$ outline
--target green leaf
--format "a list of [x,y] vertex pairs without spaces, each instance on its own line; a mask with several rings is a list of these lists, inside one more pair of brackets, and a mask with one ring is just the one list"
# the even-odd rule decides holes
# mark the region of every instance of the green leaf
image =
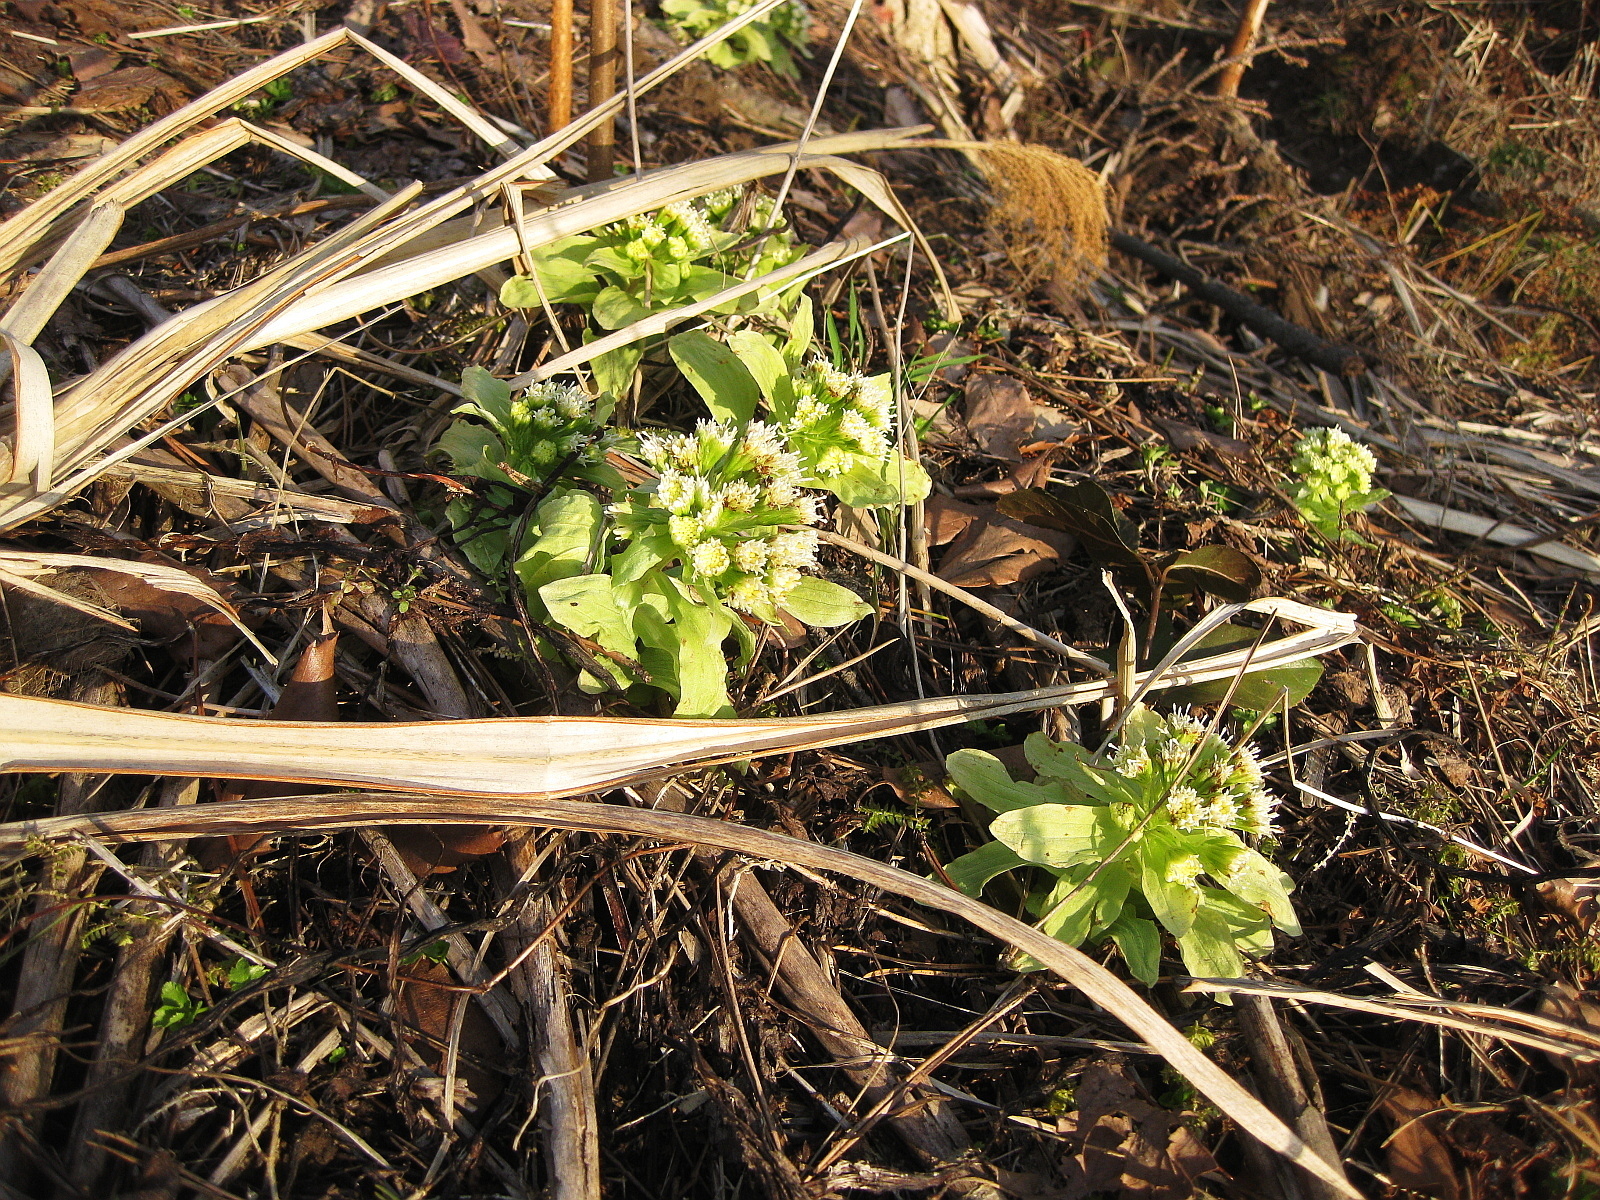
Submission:
[[643,346],[637,343],[613,349],[595,357],[590,364],[596,384],[603,392],[618,396],[626,395],[632,387],[634,375],[645,351]]
[[495,464],[505,460],[506,456],[503,444],[495,433],[486,427],[466,420],[456,420],[451,423],[435,443],[435,449],[444,451],[451,460],[453,473],[509,484],[511,480]]
[[1302,932],[1289,895],[1293,888],[1293,880],[1259,853],[1241,846],[1222,871],[1212,870],[1208,863],[1208,873],[1228,891],[1245,903],[1265,911],[1277,926],[1291,936],[1298,936]]
[[1096,880],[1098,897],[1094,914],[1094,926],[1098,929],[1106,929],[1119,919],[1133,884],[1132,874],[1119,861],[1104,866]]
[[855,594],[842,586],[814,577],[805,577],[783,599],[781,607],[803,623],[816,628],[832,628],[852,623],[871,615],[873,610]]
[[1092,755],[1085,748],[1070,742],[1058,743],[1036,731],[1025,739],[1024,748],[1027,759],[1039,775],[1062,784],[1074,801],[1102,805],[1128,801],[1131,796],[1107,789],[1105,772],[1090,769],[1087,764]]
[[1073,872],[1059,880],[1045,899],[1042,915],[1036,923],[1040,931],[1070,946],[1078,946],[1085,940],[1093,923],[1094,912],[1100,899],[1101,878],[1097,876],[1092,882],[1085,883],[1089,869]]
[[[477,570],[498,582],[504,580],[509,534],[504,522],[484,520],[474,504],[462,499],[451,501],[446,508],[446,515],[457,532],[454,538],[457,546]],[[460,531],[475,527],[481,531],[468,537]]]
[[994,811],[1002,813],[1041,804],[1059,804],[1067,802],[1065,794],[1058,788],[1013,780],[1004,765],[990,753],[971,749],[960,749],[948,755],[945,765],[951,777],[966,795]]
[[676,589],[670,599],[678,645],[675,653],[679,694],[674,716],[682,718],[733,716],[733,711],[727,691],[728,665],[720,645],[729,633],[733,617],[725,611],[717,612]]
[[242,957],[236,957],[228,963],[225,978],[227,986],[230,990],[236,990],[264,977],[268,969],[265,965],[253,963]]
[[511,399],[509,385],[480,366],[469,366],[462,373],[461,385],[463,398],[468,404],[475,405],[487,419],[503,425],[511,419]]
[[1261,581],[1261,574],[1254,561],[1239,551],[1227,546],[1206,546],[1181,553],[1167,565],[1165,578],[1169,586],[1212,594],[1231,602],[1245,602]]
[[[1322,665],[1316,659],[1304,659],[1266,670],[1246,673],[1233,690],[1231,703],[1237,707],[1268,711],[1283,703],[1283,692],[1287,689],[1287,701],[1291,707],[1302,702],[1324,674]],[[1259,631],[1228,622],[1205,635],[1183,661],[1187,661],[1251,647],[1260,636]],[[1175,705],[1200,705],[1220,703],[1229,695],[1233,680],[1221,679],[1161,691],[1163,702]]]
[[515,569],[526,590],[533,596],[547,583],[586,573],[602,526],[603,511],[599,501],[587,491],[556,491],[538,506],[535,519],[540,534],[516,563]]
[[1188,852],[1173,838],[1156,829],[1150,829],[1140,841],[1136,855],[1139,861],[1139,887],[1157,920],[1175,936],[1182,937],[1192,927],[1199,904],[1200,894],[1197,888],[1167,881],[1167,875],[1174,860]]
[[1125,912],[1107,931],[1134,977],[1147,986],[1153,986],[1159,981],[1160,967],[1160,932],[1155,922]]
[[1007,846],[999,842],[989,842],[976,850],[960,856],[945,865],[944,871],[962,892],[973,898],[980,898],[984,888],[992,879],[1005,872],[1028,864]]
[[1075,804],[1042,803],[1001,813],[991,825],[991,833],[1027,861],[1058,868],[1070,867],[1094,858],[1105,858],[1125,836],[1109,809]]
[[1235,943],[1232,931],[1225,917],[1214,907],[1207,905],[1197,910],[1188,929],[1176,939],[1185,965],[1191,975],[1212,978],[1237,978],[1243,974],[1244,964]]
[[810,296],[802,296],[791,318],[789,336],[780,352],[791,372],[798,369],[810,352],[815,333],[814,309]]
[[[594,271],[582,261],[588,249],[575,248],[571,254],[538,253],[535,263],[537,282],[532,277],[523,275],[514,276],[501,287],[499,298],[503,305],[514,308],[537,308],[542,306],[540,291],[542,287],[544,300],[553,303],[590,301],[599,289]],[[584,239],[592,244],[594,239]]]
[[635,583],[674,553],[675,545],[665,532],[655,532],[634,539],[621,553],[614,556],[611,563],[611,575],[617,584]]
[[1021,489],[999,498],[996,506],[1006,515],[1029,524],[1074,534],[1090,557],[1103,566],[1144,574],[1144,564],[1137,551],[1137,531],[1115,508],[1107,492],[1094,483],[1080,481],[1052,493],[1037,489]]
[[[630,659],[637,659],[637,641],[631,623],[618,604],[612,578],[603,574],[586,574],[552,582],[539,588],[539,596],[547,608],[552,622],[597,642],[606,649]],[[633,682],[619,665],[602,658],[600,663],[624,685]]]
[[854,466],[837,476],[817,480],[817,485],[833,493],[844,503],[854,508],[880,508],[913,504],[925,499],[931,492],[931,478],[921,464],[904,458],[898,451],[892,451],[888,458],[876,461],[858,457]]
[[591,314],[596,323],[607,330],[615,330],[634,323],[650,315],[651,310],[619,287],[609,285],[597,294],[591,306]]
[[753,330],[743,329],[731,335],[728,344],[755,380],[768,403],[772,405],[779,382],[790,379],[789,366],[767,338]]
[[741,426],[753,419],[761,392],[754,377],[731,349],[701,331],[690,331],[671,338],[668,344],[671,355],[678,367],[703,398],[714,418]]

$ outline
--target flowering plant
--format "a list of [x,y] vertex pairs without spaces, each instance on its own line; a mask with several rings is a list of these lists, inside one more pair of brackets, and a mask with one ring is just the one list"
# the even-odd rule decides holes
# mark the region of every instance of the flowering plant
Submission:
[[1386,499],[1391,493],[1372,487],[1372,474],[1378,464],[1370,450],[1354,441],[1339,427],[1309,429],[1296,443],[1292,467],[1301,480],[1290,495],[1304,519],[1329,541],[1359,540],[1358,536],[1344,528],[1345,517]]
[[[715,65],[729,71],[755,60],[767,62],[780,74],[794,78],[797,73],[788,47],[803,48],[808,39],[809,13],[801,0],[788,0],[765,17],[751,23],[707,51],[706,57]],[[696,40],[752,8],[756,0],[662,0],[661,9],[668,26],[688,40]]]
[[1140,706],[1126,718],[1116,750],[1100,755],[1035,734],[1026,741],[1027,758],[1038,774],[1038,782],[1016,782],[994,756],[975,750],[958,750],[946,760],[951,776],[965,795],[999,814],[989,828],[997,840],[951,862],[945,871],[962,890],[976,898],[995,876],[1020,867],[1039,867],[1053,882],[1029,898],[1039,928],[1069,945],[1109,937],[1137,979],[1153,985],[1159,974],[1161,928],[1173,935],[1188,971],[1199,976],[1238,976],[1243,970],[1242,952],[1261,954],[1271,949],[1273,925],[1293,936],[1300,932],[1289,896],[1293,883],[1242,838],[1271,834],[1274,799],[1264,788],[1260,768],[1248,746],[1233,746],[1186,713],[1162,717]]

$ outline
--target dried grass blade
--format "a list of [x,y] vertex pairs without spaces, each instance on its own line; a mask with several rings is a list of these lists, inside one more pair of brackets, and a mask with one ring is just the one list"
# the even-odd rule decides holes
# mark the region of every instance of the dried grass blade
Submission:
[[[249,348],[257,348],[307,333],[510,260],[527,246],[536,247],[704,193],[741,184],[785,170],[794,148],[792,142],[669,168],[614,185],[597,194],[530,215],[520,228],[505,225],[370,271],[307,296],[268,323],[252,338]],[[816,140],[814,147],[831,152],[802,158],[802,166],[825,168],[847,181],[898,223],[911,229],[910,218],[880,175],[831,154],[895,148],[904,142],[903,130]],[[366,249],[374,255],[390,247],[373,245]],[[204,311],[204,303],[183,315]]]
[[166,840],[203,835],[301,833],[393,823],[530,825],[599,833],[622,834],[722,848],[759,860],[775,861],[846,876],[962,919],[1040,961],[1135,1032],[1223,1112],[1266,1145],[1325,1182],[1339,1194],[1360,1200],[1360,1194],[1263,1104],[1202,1053],[1130,987],[1088,956],[997,910],[938,883],[848,851],[719,820],[659,810],[639,810],[592,802],[495,803],[449,798],[410,799],[396,796],[335,794],[282,800],[244,801],[198,808],[179,815],[168,811],[123,811],[0,825],[0,850],[23,851],[33,838],[59,839],[83,833],[108,841]]
[[390,200],[390,193],[339,163],[311,149],[304,147],[273,131],[247,122],[241,122],[242,127],[252,139],[328,174],[380,202]]
[[41,271],[34,277],[21,297],[6,313],[3,319],[4,329],[20,341],[31,345],[67,296],[96,259],[103,253],[121,227],[126,209],[115,201],[103,201],[94,206],[72,234]]
[[[256,649],[276,666],[276,659],[243,623],[234,607],[208,583],[178,568],[163,564],[62,553],[0,550],[0,567],[19,575],[45,574],[61,570],[92,569],[109,571],[135,577],[160,590],[183,595],[199,601],[225,616]],[[127,624],[112,613],[105,617],[121,624]]]
[[1190,991],[1279,997],[1461,1030],[1522,1044],[1553,1054],[1588,1061],[1600,1061],[1600,1036],[1596,1030],[1534,1014],[1488,1005],[1457,1002],[1429,996],[1418,996],[1410,993],[1381,1000],[1261,980],[1195,978],[1188,987]]
[[1432,502],[1395,494],[1392,499],[1412,517],[1434,528],[1488,541],[1542,557],[1591,576],[1600,576],[1600,556],[1544,536],[1520,526],[1444,507]]
[[14,383],[16,432],[10,452],[10,464],[6,479],[7,485],[24,485],[38,491],[49,490],[53,476],[56,440],[56,426],[53,393],[47,369],[39,353],[5,329],[0,329],[0,336],[8,351]]
[[[404,790],[529,797],[580,795],[744,758],[814,749],[1058,706],[1092,703],[1115,694],[1116,682],[1100,681],[1020,692],[914,701],[811,717],[768,720],[668,720],[544,717],[439,722],[318,724],[264,721],[248,722],[124,709],[109,710],[31,697],[0,695],[0,771],[102,771],[251,778],[340,786],[365,785]],[[1169,686],[1230,677],[1246,663],[1259,668],[1327,651],[1355,640],[1354,620],[1325,612],[1326,626],[1268,643],[1254,653],[1235,651],[1185,663],[1163,676]]]

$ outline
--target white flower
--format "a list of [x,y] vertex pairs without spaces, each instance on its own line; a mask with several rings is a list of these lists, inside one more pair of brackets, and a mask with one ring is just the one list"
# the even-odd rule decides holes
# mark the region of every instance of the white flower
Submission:
[[808,531],[782,531],[772,537],[769,544],[772,562],[781,566],[797,568],[814,565],[818,543],[815,534]]
[[738,512],[747,513],[753,511],[761,501],[761,491],[753,484],[743,479],[732,482],[724,486],[721,492],[722,502],[727,508]]
[[730,564],[730,555],[728,549],[721,541],[707,540],[693,547],[690,556],[690,565],[696,573],[708,576],[720,575],[727,570]]
[[1192,833],[1208,826],[1209,806],[1194,788],[1181,784],[1172,788],[1167,797],[1166,808],[1172,824],[1181,831]]
[[1204,868],[1199,858],[1193,855],[1182,855],[1171,860],[1165,877],[1166,882],[1192,888],[1197,886],[1197,879],[1203,872]]
[[674,515],[669,518],[668,528],[671,538],[678,546],[692,550],[705,536],[705,524],[699,517],[687,515]]
[[764,539],[754,538],[746,538],[735,543],[732,550],[733,563],[742,571],[752,574],[760,572],[767,566],[770,554],[769,545]]
[[696,488],[694,480],[678,471],[669,469],[662,472],[656,487],[656,498],[661,507],[675,515],[682,515],[687,513],[696,500]]

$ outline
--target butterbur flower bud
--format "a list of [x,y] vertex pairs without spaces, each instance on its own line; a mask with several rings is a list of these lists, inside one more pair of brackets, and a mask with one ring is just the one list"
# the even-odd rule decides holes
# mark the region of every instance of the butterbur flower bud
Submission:
[[1274,799],[1265,789],[1259,762],[1248,746],[1233,747],[1189,713],[1175,713],[1163,718],[1144,712],[1140,720],[1129,720],[1123,742],[1104,761],[1107,768],[1136,785],[1151,803],[1158,803],[1171,826],[1183,833],[1235,831],[1259,835],[1271,833]]
[[800,490],[798,465],[776,429],[757,421],[742,429],[708,419],[686,434],[643,433],[638,439],[640,457],[660,474],[654,486],[632,490],[613,510],[619,535],[630,539],[658,529],[668,535],[685,575],[723,595],[736,608],[765,613],[781,602],[815,561],[817,538],[810,531],[786,530],[781,526],[813,523],[818,516],[813,499]]
[[497,445],[486,446],[466,432],[471,426],[452,427],[439,444],[456,460],[457,469],[507,482],[498,466],[503,462],[517,475],[542,482],[557,466],[580,472],[600,464],[615,437],[596,420],[593,400],[578,387],[551,381],[537,383],[515,398],[507,397],[505,387],[480,370],[475,378],[470,372],[462,379],[468,395],[479,397],[455,408],[454,413],[481,421],[493,431]]
[[1171,860],[1165,877],[1167,883],[1193,888],[1197,886],[1198,877],[1203,873],[1204,869],[1200,859],[1193,855],[1182,855]]

